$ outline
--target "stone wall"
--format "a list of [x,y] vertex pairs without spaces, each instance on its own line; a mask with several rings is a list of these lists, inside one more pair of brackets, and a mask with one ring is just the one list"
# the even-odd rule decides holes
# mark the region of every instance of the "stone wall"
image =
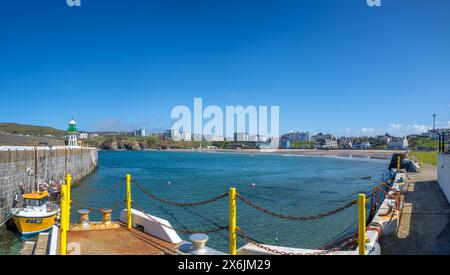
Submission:
[[20,192],[19,185],[24,185],[29,188],[34,188],[36,180],[39,183],[63,180],[66,173],[72,174],[74,184],[81,180],[96,169],[98,164],[98,153],[97,149],[76,147],[77,148],[61,147],[56,149],[49,149],[51,148],[32,150],[4,150],[0,151],[0,207],[3,213],[11,208],[14,200],[14,196]]
[[446,197],[449,202],[450,202],[450,154],[439,154],[438,156],[438,160],[437,164],[438,168],[438,182]]

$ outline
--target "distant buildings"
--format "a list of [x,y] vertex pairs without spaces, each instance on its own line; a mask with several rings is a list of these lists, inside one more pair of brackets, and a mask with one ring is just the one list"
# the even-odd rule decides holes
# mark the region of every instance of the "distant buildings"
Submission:
[[282,140],[287,140],[291,142],[304,141],[308,142],[310,141],[310,137],[308,132],[294,132],[292,131],[282,136]]
[[352,147],[352,149],[365,150],[367,150],[372,148],[372,146],[369,141],[361,141],[363,142],[354,143]]
[[338,147],[337,139],[333,137],[329,138],[326,138],[317,140],[315,144],[315,148],[318,149],[337,149]]
[[390,150],[403,150],[408,149],[409,145],[408,140],[405,136],[404,138],[395,138],[389,142],[387,148]]
[[181,140],[184,141],[201,140],[203,139],[197,135],[199,134],[196,134],[192,135],[191,132],[187,131],[183,131],[180,135],[181,135]]
[[248,139],[249,135],[246,133],[234,133],[234,141],[237,142],[237,141],[244,142],[248,141]]
[[338,144],[338,147],[342,149],[353,149],[353,139],[348,137],[342,137],[337,140]]
[[134,136],[145,137],[147,136],[147,133],[145,129],[138,129],[140,130],[135,130],[134,132]]
[[439,128],[441,129],[429,130],[428,133],[424,134],[424,136],[427,136],[432,139],[437,140],[439,139],[439,135],[445,134],[444,135],[447,137],[446,140],[449,138],[450,134],[450,129],[448,128]]
[[79,132],[78,135],[78,139],[83,140],[87,140],[89,138],[89,134],[86,132]]

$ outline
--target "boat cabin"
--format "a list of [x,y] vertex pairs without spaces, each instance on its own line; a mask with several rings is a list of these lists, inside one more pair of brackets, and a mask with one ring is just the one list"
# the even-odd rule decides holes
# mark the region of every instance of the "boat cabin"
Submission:
[[46,205],[48,201],[49,196],[48,192],[35,192],[31,193],[25,194],[23,196],[24,202],[26,207],[38,207]]

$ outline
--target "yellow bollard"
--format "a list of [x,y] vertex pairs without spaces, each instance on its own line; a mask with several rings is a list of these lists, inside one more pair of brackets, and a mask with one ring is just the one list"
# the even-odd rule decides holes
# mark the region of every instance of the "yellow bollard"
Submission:
[[66,227],[65,227],[68,232],[70,229],[70,221],[71,197],[71,186],[72,178],[71,174],[67,174],[66,177],[66,198],[67,196],[66,202],[67,212]]
[[229,223],[229,228],[230,248],[230,255],[236,255],[236,189],[234,188],[230,188],[229,193],[229,208],[230,212]]
[[126,195],[127,213],[127,225],[128,229],[130,229],[132,228],[132,224],[131,205],[131,176],[132,175],[128,174],[126,176]]
[[397,172],[401,171],[400,170],[400,166],[401,168],[400,163],[401,165],[401,160],[400,156],[398,156],[397,161]]
[[358,216],[359,226],[358,233],[359,255],[366,255],[366,195],[364,194],[359,194],[358,199]]
[[67,192],[67,187],[64,183],[64,185],[61,185],[61,200],[60,205],[61,203],[60,226],[60,255],[66,255],[67,249],[67,236],[66,225],[67,215],[66,208]]

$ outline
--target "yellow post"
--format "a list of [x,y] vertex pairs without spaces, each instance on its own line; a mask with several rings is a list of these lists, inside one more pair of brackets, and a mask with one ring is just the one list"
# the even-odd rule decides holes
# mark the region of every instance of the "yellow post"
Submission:
[[130,229],[132,228],[132,224],[131,205],[131,176],[132,175],[128,174],[126,176],[126,195],[127,213],[127,225],[128,229]]
[[359,194],[358,199],[358,214],[359,228],[358,233],[359,255],[366,255],[366,195],[364,194]]
[[229,223],[229,228],[230,248],[230,255],[236,255],[236,203],[236,188],[230,188],[229,193],[229,208],[230,212]]
[[419,161],[420,169],[420,173],[424,172],[423,171],[423,161],[421,160]]
[[61,185],[61,203],[60,226],[60,255],[66,255],[67,247],[66,249],[67,241],[67,233],[66,229],[67,211],[66,205],[67,195],[67,187],[64,183],[64,185]]
[[400,164],[401,160],[400,156],[398,156],[397,161],[397,172],[401,171],[400,170],[400,166],[401,168]]
[[71,199],[71,186],[72,178],[71,174],[67,174],[66,177],[66,195],[67,199],[66,200],[67,213],[66,224],[66,230],[69,231],[70,229],[70,217]]

